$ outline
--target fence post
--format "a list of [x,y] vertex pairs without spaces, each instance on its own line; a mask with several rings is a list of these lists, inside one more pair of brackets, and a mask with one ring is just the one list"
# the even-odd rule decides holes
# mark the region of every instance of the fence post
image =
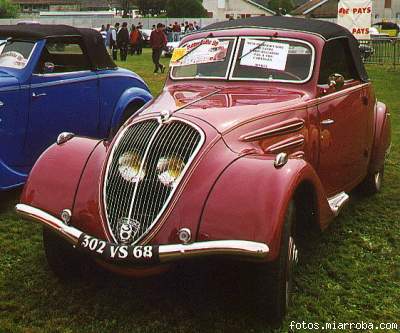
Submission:
[[398,39],[396,39],[398,38],[394,39],[393,55],[393,67],[396,68],[397,60],[397,53],[396,51]]

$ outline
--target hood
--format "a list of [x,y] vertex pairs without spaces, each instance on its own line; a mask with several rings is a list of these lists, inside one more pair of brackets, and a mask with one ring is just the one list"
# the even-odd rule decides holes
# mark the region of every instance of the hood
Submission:
[[168,111],[178,115],[183,114],[199,118],[207,122],[222,133],[252,118],[285,109],[295,107],[305,103],[311,97],[304,90],[289,88],[275,87],[257,84],[215,85],[194,84],[190,85],[186,82],[183,84],[176,84],[167,86],[160,95],[142,114],[154,112]]
[[4,89],[2,88],[7,88],[12,87],[19,88],[19,83],[18,79],[14,76],[11,75],[4,70],[2,69],[0,69],[0,91]]

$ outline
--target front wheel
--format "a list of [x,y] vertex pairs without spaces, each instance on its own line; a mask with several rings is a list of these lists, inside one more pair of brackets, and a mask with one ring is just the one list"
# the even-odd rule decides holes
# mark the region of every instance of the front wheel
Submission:
[[279,256],[274,262],[261,264],[256,267],[256,276],[257,288],[259,293],[258,300],[259,311],[264,316],[274,323],[281,323],[285,316],[289,306],[291,298],[293,281],[293,271],[298,259],[298,250],[296,244],[296,237],[295,233],[296,227],[296,214],[294,201],[291,201],[287,209],[285,220],[282,232]]
[[367,195],[372,195],[377,193],[381,191],[383,180],[384,172],[384,168],[382,165],[382,168],[378,171],[372,174],[368,174],[366,178],[363,181],[360,186],[361,192]]
[[46,257],[49,267],[60,280],[67,280],[76,279],[80,277],[82,273],[83,263],[83,259],[80,254],[76,252],[71,245],[52,231],[44,227],[43,230],[43,243]]

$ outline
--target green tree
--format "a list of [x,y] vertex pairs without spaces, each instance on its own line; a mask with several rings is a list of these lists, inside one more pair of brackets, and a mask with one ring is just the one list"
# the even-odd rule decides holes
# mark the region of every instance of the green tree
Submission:
[[149,15],[153,16],[156,15],[160,15],[165,9],[166,1],[164,0],[136,0],[136,4],[141,15],[147,16]]
[[168,17],[175,17],[179,18],[190,17],[207,17],[207,11],[203,6],[201,0],[167,0],[167,6],[166,8]]
[[11,0],[0,0],[0,18],[16,18],[19,12],[19,6],[14,4],[9,1]]

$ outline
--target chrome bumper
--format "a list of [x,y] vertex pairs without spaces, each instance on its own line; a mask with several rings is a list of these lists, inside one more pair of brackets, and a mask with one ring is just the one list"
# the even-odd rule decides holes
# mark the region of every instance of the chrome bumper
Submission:
[[[214,241],[197,242],[188,244],[177,244],[161,245],[155,246],[157,249],[157,262],[166,263],[188,258],[210,256],[232,256],[241,257],[251,260],[263,260],[268,256],[269,250],[268,246],[263,243],[249,241],[235,240],[218,240]],[[16,207],[16,212],[25,218],[38,222],[51,229],[62,237],[75,247],[79,247],[82,237],[88,237],[84,233],[76,228],[67,225],[61,220],[41,210],[25,204],[18,204]],[[132,258],[125,258],[132,263],[143,263],[145,261]],[[121,247],[121,245],[98,240],[116,248]],[[90,252],[93,256],[97,256],[97,252]]]

